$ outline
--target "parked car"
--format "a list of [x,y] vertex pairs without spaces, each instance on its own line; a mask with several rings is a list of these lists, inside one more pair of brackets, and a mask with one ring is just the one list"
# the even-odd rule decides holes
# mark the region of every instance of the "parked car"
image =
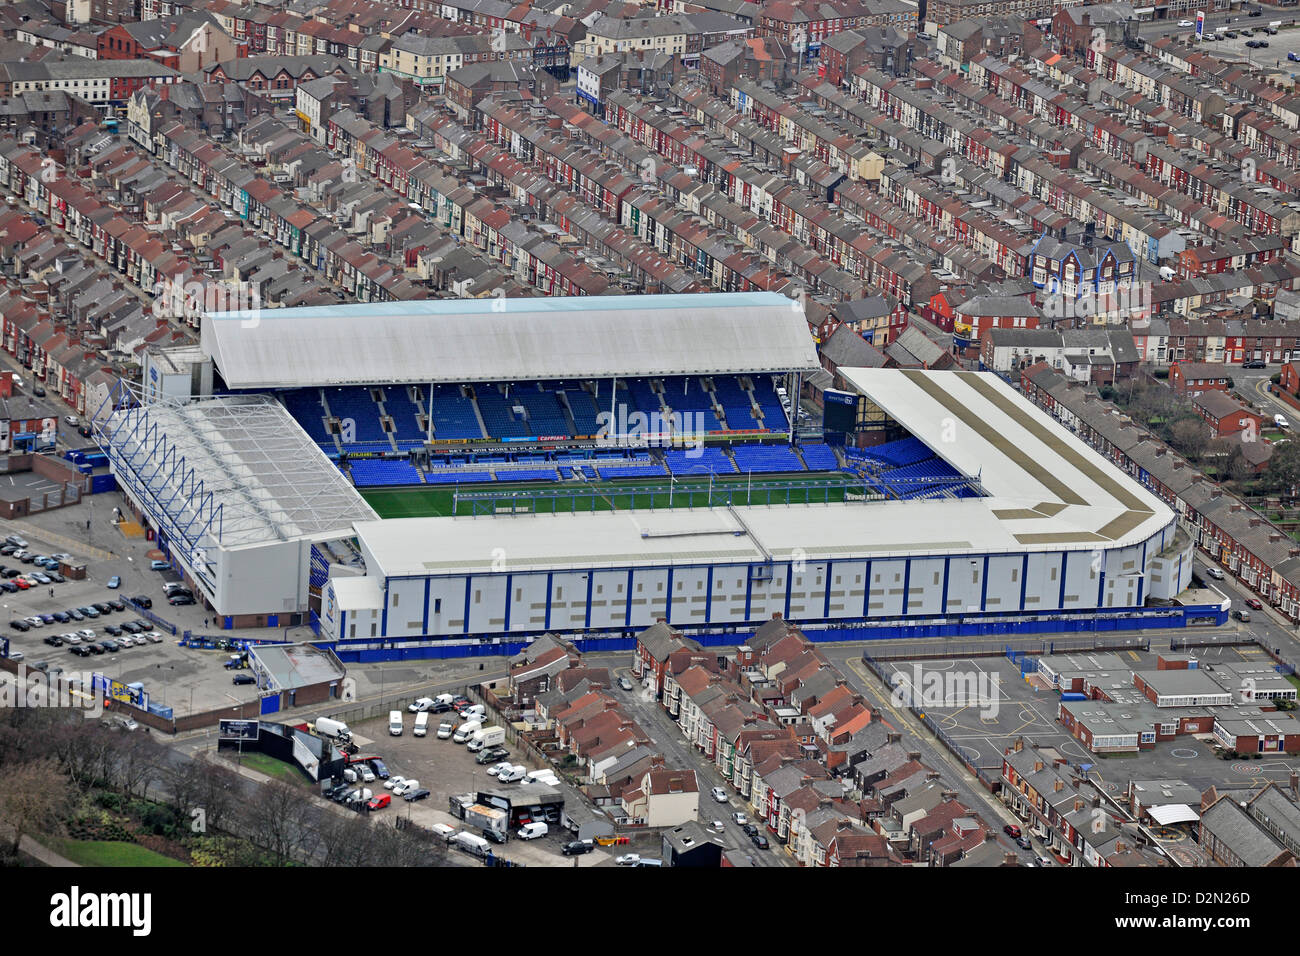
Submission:
[[119,651],[119,646],[114,640],[105,640],[100,642],[99,641],[99,646],[104,650],[111,653],[115,653]]
[[1020,848],[1027,850],[1032,850],[1032,845],[1028,837],[1024,835],[1022,835],[1014,840]]
[[237,674],[232,679],[232,683],[235,685],[249,685],[256,684],[256,679],[253,675],[247,674]]
[[742,825],[742,830],[747,836],[752,838],[758,832],[758,828],[755,824],[746,822],[746,823]]
[[634,688],[631,682],[626,676],[621,676],[618,680],[619,687],[625,691],[630,691]]
[[104,626],[105,632],[114,637],[120,636],[123,632],[122,628],[115,624],[108,624]]
[[1224,572],[1219,568],[1210,566],[1206,568],[1206,575],[1216,580],[1224,580]]
[[387,780],[391,776],[386,766],[382,760],[378,758],[371,758],[369,763],[375,774],[381,780]]
[[447,739],[451,737],[454,731],[454,724],[450,721],[443,720],[440,724],[436,734],[437,739]]
[[1014,839],[1020,837],[1022,833],[1021,829],[1018,825],[1012,824],[1006,824],[1003,828],[1004,833]]
[[87,657],[91,655],[91,650],[85,646],[71,646],[69,649],[72,653],[80,657]]
[[147,609],[152,609],[152,599],[145,595],[137,595],[130,599],[133,603],[142,608]]
[[378,810],[390,806],[391,802],[391,794],[383,793],[372,798],[367,804],[367,808],[372,811]]
[[392,790],[405,782],[405,778],[401,776],[391,776],[387,779],[386,779],[383,785],[385,789]]
[[765,850],[769,848],[769,842],[767,836],[762,832],[757,830],[750,836],[751,840],[758,849]]
[[521,765],[513,765],[509,769],[501,771],[497,774],[498,780],[503,783],[519,782],[523,780],[527,773],[526,768]]
[[393,795],[400,796],[414,791],[420,789],[418,780],[414,779],[403,779],[399,784],[391,788]]
[[11,628],[21,632],[25,632],[31,629],[31,624],[25,620],[19,619],[13,619],[10,623]]
[[168,598],[168,604],[172,606],[187,606],[196,604],[196,600],[192,597],[187,595],[173,595]]
[[640,854],[630,853],[616,857],[615,864],[621,866],[636,866],[640,864],[641,860]]
[[89,606],[81,606],[76,609],[87,618],[97,618],[100,616],[100,612],[93,607]]
[[408,706],[408,712],[415,713],[420,713],[430,710],[434,704],[433,699],[428,697],[422,697],[417,699]]
[[520,840],[531,840],[546,836],[550,830],[546,822],[532,821],[520,827],[516,834]]
[[44,644],[54,647],[62,646],[64,642],[60,636],[51,635],[42,639]]
[[476,755],[476,763],[481,765],[500,761],[509,756],[508,751],[502,747],[493,747],[482,750]]
[[150,570],[168,570],[171,566],[169,562],[165,560],[152,560],[150,564]]
[[1245,600],[1246,605],[1254,610],[1263,610],[1263,604],[1256,598],[1251,597],[1246,599]]
[[403,794],[403,799],[408,802],[413,802],[427,798],[430,794],[430,790],[426,788],[419,788]]
[[714,800],[719,803],[724,803],[728,802],[727,792],[722,787],[713,787],[710,792],[711,795]]
[[93,629],[82,629],[77,632],[78,636],[88,640],[93,639],[97,636]]
[[502,772],[512,769],[513,765],[509,760],[495,764],[485,772],[492,777],[496,777]]
[[561,848],[561,853],[566,856],[587,854],[594,850],[594,843],[590,840],[567,841]]
[[[114,599],[109,601],[105,602],[113,611],[123,612],[127,609],[126,603],[120,599]],[[142,603],[138,602],[140,607],[147,609],[151,608],[151,603]]]
[[110,589],[116,589],[120,588],[121,582],[121,578],[116,575],[110,577],[106,583],[106,587]]

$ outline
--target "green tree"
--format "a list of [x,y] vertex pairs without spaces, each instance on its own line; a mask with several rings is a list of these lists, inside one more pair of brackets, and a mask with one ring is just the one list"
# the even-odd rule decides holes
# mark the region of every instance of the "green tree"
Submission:
[[1287,441],[1276,446],[1267,466],[1265,477],[1270,487],[1285,490],[1288,495],[1294,496],[1296,487],[1300,484],[1300,444],[1295,441]]

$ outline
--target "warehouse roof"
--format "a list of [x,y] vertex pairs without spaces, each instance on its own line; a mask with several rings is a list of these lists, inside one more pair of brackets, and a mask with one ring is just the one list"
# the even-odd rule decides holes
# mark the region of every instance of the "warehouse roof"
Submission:
[[231,389],[287,388],[329,385],[448,382],[521,381],[568,377],[631,377],[809,370],[820,368],[802,309],[798,303],[777,293],[455,299],[213,313],[202,316],[201,344]]

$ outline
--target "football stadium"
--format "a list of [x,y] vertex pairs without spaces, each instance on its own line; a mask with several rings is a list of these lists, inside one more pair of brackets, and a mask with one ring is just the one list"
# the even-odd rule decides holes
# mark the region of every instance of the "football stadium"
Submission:
[[[95,417],[96,434],[134,511],[227,627],[311,624],[344,660],[510,652],[547,631],[614,649],[659,619],[707,643],[725,642],[778,613],[822,639],[1159,627],[1223,622],[1226,605],[1188,602],[1192,547],[1167,506],[991,374],[840,368],[845,390],[829,390],[799,304],[774,293],[727,294],[422,301],[204,315],[200,347],[150,353],[140,390],[118,389]],[[800,412],[800,398],[815,396],[825,416]]]

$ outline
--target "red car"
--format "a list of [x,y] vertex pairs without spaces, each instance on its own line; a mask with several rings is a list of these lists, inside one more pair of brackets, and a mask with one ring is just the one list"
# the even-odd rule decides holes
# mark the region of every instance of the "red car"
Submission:
[[1022,832],[1019,826],[1012,824],[1008,824],[1004,826],[1004,833],[1013,838],[1013,839],[1021,837]]
[[373,811],[388,807],[391,802],[391,795],[387,793],[383,793],[374,797],[368,802],[367,806],[369,810]]
[[1263,610],[1263,605],[1257,598],[1247,598],[1245,601],[1246,605],[1252,609],[1257,610]]
[[13,578],[13,583],[22,590],[26,590],[32,587],[31,583],[21,577]]

